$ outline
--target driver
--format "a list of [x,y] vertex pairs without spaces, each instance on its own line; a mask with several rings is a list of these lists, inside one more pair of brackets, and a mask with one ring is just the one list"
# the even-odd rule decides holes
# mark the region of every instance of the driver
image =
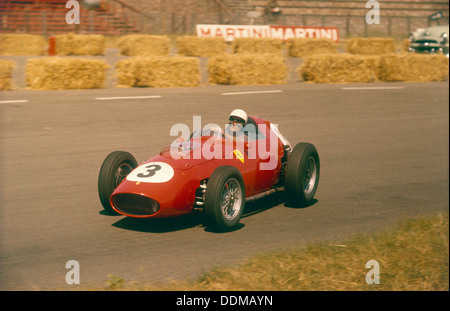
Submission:
[[229,139],[244,140],[245,138],[244,128],[247,123],[248,119],[247,113],[244,110],[240,109],[236,109],[231,112],[231,113],[229,117],[229,123],[227,129],[226,127],[225,136]]

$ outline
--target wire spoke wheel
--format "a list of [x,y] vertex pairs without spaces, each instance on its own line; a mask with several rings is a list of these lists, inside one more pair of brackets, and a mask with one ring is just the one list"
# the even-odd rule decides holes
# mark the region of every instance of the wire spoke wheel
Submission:
[[224,186],[222,194],[221,210],[224,217],[228,220],[233,220],[236,216],[240,209],[242,202],[242,193],[240,185],[238,181],[234,178],[227,180]]
[[245,206],[245,188],[243,179],[241,173],[236,167],[230,166],[220,166],[213,171],[208,181],[205,194],[205,202],[204,206],[208,226],[224,231],[234,228],[239,222]]
[[117,169],[114,178],[114,188],[118,188],[117,187],[126,177],[133,169],[131,165],[127,163],[122,163]]
[[302,183],[304,186],[304,192],[306,195],[310,195],[313,190],[316,183],[317,173],[317,168],[315,159],[311,156],[307,160]]

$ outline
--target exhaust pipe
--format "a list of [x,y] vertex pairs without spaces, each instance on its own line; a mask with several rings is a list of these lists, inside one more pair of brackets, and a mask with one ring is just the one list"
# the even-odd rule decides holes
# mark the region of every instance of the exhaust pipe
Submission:
[[268,190],[264,192],[248,197],[245,200],[246,203],[255,201],[256,200],[260,199],[278,192],[284,191],[285,189],[284,185],[283,187],[275,187]]

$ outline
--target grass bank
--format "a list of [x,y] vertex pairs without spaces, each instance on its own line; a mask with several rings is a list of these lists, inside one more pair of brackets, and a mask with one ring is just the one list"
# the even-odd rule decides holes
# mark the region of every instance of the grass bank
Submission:
[[[316,243],[304,248],[257,255],[234,267],[221,268],[211,271],[192,282],[174,281],[168,284],[146,284],[127,281],[119,277],[111,276],[102,289],[111,290],[133,290],[212,291],[222,290],[227,291],[241,290],[268,291],[366,291],[378,290],[387,291],[449,291],[449,222],[448,213],[405,220],[390,230],[371,235],[361,235],[338,244]],[[374,266],[366,267],[368,260],[376,260],[379,265],[379,284],[366,284],[366,274],[372,275]]]

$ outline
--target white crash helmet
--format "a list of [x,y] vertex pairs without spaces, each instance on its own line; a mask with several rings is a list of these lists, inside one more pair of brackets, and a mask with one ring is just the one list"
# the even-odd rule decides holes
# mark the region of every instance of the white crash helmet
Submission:
[[230,122],[233,119],[240,119],[245,122],[243,124],[245,125],[247,122],[248,118],[247,114],[244,110],[240,109],[236,109],[232,111],[229,118]]

